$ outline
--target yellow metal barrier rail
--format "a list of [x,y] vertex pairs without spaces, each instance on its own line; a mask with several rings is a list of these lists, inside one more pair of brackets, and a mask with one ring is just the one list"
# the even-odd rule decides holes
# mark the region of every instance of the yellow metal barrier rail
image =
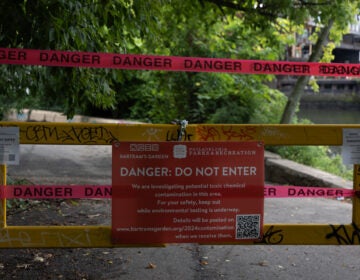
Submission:
[[[91,124],[61,123],[1,122],[0,126],[19,127],[20,131],[20,144],[86,145],[110,145],[113,140],[126,141],[178,141],[179,126],[174,125],[162,125],[140,124],[131,125],[123,124]],[[181,141],[262,141],[267,145],[342,145],[342,134],[344,128],[355,128],[360,129],[360,125],[205,125],[200,124],[196,125],[188,125]],[[111,247],[118,246],[111,243],[111,226],[6,226],[6,201],[2,199],[0,214],[0,248],[41,247]],[[356,245],[360,244],[360,198],[353,197],[353,204],[352,223],[343,225],[315,224],[296,225],[284,224],[265,225],[263,239],[259,242],[239,242],[234,244],[313,245],[337,245],[341,244]],[[360,165],[354,165],[354,190],[360,190]],[[2,165],[0,169],[0,183],[6,186],[6,166]]]

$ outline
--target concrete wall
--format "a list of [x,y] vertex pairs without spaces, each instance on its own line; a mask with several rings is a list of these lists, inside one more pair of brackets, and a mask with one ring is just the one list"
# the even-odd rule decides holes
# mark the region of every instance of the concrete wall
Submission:
[[326,172],[301,164],[282,158],[278,155],[270,152],[265,152],[265,177],[268,182],[270,182],[287,185],[308,186],[330,187],[335,188],[342,188],[351,189],[353,185],[352,181],[349,181],[342,178]]

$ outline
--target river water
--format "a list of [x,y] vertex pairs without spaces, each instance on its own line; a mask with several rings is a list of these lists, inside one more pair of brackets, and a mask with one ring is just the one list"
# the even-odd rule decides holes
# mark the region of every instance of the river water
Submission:
[[[310,120],[313,124],[360,124],[360,108],[347,108],[349,109],[341,108],[333,108],[335,107],[327,108],[308,108],[304,107],[306,108],[301,108],[297,115],[300,120],[301,118]],[[341,154],[341,146],[330,146],[329,148],[333,154]],[[350,168],[350,164],[348,167]]]
[[336,108],[300,108],[300,110],[297,114],[299,118],[307,119],[316,124],[360,124],[360,108],[352,108],[348,109]]

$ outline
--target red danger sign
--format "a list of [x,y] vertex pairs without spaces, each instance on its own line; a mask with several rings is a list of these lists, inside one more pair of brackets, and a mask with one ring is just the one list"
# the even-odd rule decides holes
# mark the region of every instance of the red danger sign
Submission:
[[264,200],[264,149],[262,143],[255,142],[122,142],[113,144],[112,207],[112,241],[117,244],[151,244],[174,243],[224,243],[260,239],[262,235]]

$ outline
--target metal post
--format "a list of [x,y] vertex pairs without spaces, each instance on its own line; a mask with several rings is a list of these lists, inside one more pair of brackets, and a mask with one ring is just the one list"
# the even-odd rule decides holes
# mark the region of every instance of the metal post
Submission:
[[[353,199],[353,205],[352,222],[357,225],[360,225],[360,200],[359,196],[355,195]],[[355,192],[359,192],[360,190],[360,165],[354,165],[353,178],[353,188]]]
[[[6,227],[6,200],[4,197],[2,200],[1,198],[0,213],[0,230]],[[6,184],[6,176],[7,170],[6,165],[0,165],[0,185],[5,186]]]

